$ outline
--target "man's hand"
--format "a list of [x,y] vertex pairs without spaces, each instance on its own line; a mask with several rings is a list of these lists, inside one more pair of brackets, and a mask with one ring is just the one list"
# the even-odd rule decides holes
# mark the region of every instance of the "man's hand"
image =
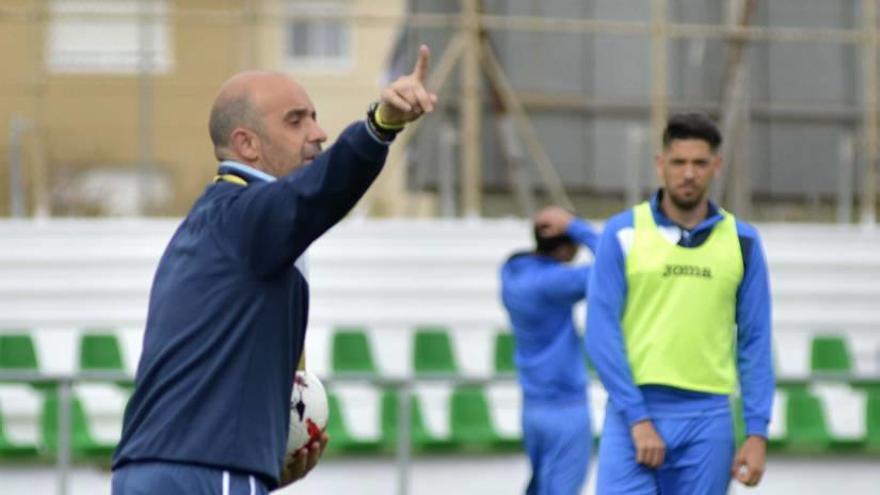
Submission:
[[731,476],[744,485],[750,487],[757,486],[760,482],[765,470],[766,443],[766,439],[758,436],[749,436],[744,443],[735,457],[731,472]]
[[425,113],[431,113],[438,98],[436,94],[428,92],[424,86],[426,75],[428,71],[430,56],[430,51],[426,44],[419,47],[419,55],[412,73],[399,78],[382,91],[379,106],[376,113],[380,124],[398,127],[415,120]]
[[328,434],[324,433],[319,441],[315,441],[299,450],[295,454],[288,456],[285,460],[280,487],[286,486],[301,479],[317,464],[324,451],[329,440]]
[[636,451],[636,461],[644,465],[649,468],[655,469],[661,466],[665,457],[665,443],[656,431],[651,421],[647,420],[635,424],[631,428],[631,436],[633,440]]
[[538,230],[539,235],[544,238],[556,237],[565,233],[574,217],[572,213],[558,206],[551,206],[543,209],[535,215],[534,222]]

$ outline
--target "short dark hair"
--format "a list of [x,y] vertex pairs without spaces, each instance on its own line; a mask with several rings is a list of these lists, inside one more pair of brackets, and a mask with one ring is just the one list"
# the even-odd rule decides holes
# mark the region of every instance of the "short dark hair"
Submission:
[[533,228],[533,234],[536,246],[536,252],[540,254],[548,255],[555,251],[557,247],[567,244],[574,244],[574,240],[567,234],[562,234],[550,237],[546,237],[541,235],[539,226],[535,225]]
[[673,140],[695,139],[702,140],[708,143],[713,152],[717,152],[722,142],[722,137],[718,128],[712,120],[706,114],[697,112],[673,115],[668,121],[664,131],[662,139],[664,148],[668,148]]
[[264,130],[257,111],[248,95],[244,94],[233,98],[225,99],[216,103],[212,109],[209,121],[209,132],[215,148],[215,153],[219,154],[220,150],[229,146],[229,139],[233,130],[238,127],[247,127],[259,135],[263,135]]

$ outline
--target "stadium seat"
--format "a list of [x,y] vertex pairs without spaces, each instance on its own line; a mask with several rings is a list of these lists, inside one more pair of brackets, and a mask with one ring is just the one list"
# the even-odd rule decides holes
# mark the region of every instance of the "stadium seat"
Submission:
[[[72,396],[70,404],[70,419],[71,431],[70,440],[71,452],[75,457],[84,458],[109,460],[115,448],[115,442],[102,442],[97,440],[91,435],[85,411],[79,398]],[[47,391],[42,414],[43,444],[50,454],[57,455],[58,451],[58,428],[59,400],[57,390]]]
[[79,354],[79,366],[81,370],[110,371],[124,371],[125,367],[123,361],[120,346],[116,335],[108,331],[96,332],[89,331],[81,336]]
[[332,392],[328,392],[328,420],[326,431],[331,440],[328,444],[327,448],[330,452],[343,453],[364,453],[377,451],[382,447],[379,439],[371,440],[367,440],[354,437],[351,433],[349,427],[346,423],[342,411],[341,403],[338,396]]
[[454,374],[458,372],[458,367],[454,358],[451,340],[448,332],[441,328],[418,328],[414,337],[413,368],[416,374]]
[[480,387],[460,387],[453,391],[450,401],[450,416],[452,440],[462,446],[486,450],[502,448],[519,448],[520,444],[519,439],[502,437],[497,431],[493,424],[486,395]]
[[26,384],[0,384],[0,458],[4,459],[15,458],[32,458],[38,455],[40,447],[39,411],[42,406],[43,395]]
[[484,447],[489,445],[497,436],[492,428],[487,401],[485,395],[479,387],[458,387],[453,392],[450,399],[450,421],[452,438],[462,445]]
[[880,454],[880,390],[876,389],[868,391],[866,405],[866,450],[874,454]]
[[786,450],[794,452],[824,452],[830,447],[832,439],[827,427],[825,416],[820,400],[805,390],[798,389],[788,391],[786,409],[786,434],[783,441]]
[[810,360],[812,373],[848,373],[852,372],[852,366],[850,356],[844,336],[830,335],[828,336],[820,336],[814,337],[811,343]]
[[[31,335],[24,333],[10,333],[8,334],[0,334],[0,369],[7,370],[34,372],[40,371],[39,363],[37,357],[34,341]],[[55,384],[48,382],[39,382],[29,384],[35,389],[49,391],[55,389]]]
[[[412,394],[409,402],[410,426],[410,444],[413,450],[429,452],[442,451],[448,451],[457,446],[451,437],[447,438],[437,436],[431,432],[426,423],[422,409],[422,404],[417,394]],[[381,433],[383,447],[390,452],[397,449],[399,426],[399,392],[395,390],[385,390],[381,397],[380,413]]]
[[397,391],[392,390],[384,390],[381,395],[380,402],[380,421],[381,435],[383,447],[389,450],[395,450],[397,445],[397,440],[399,403]]
[[360,373],[373,375],[377,373],[367,334],[364,329],[350,328],[341,328],[334,332],[331,345],[332,361],[332,373]]
[[500,374],[507,373],[516,373],[514,358],[515,346],[515,340],[513,335],[509,330],[500,332],[495,337],[494,362],[495,372]]
[[38,362],[32,337],[25,333],[5,333],[0,336],[0,369],[15,370],[38,370]]

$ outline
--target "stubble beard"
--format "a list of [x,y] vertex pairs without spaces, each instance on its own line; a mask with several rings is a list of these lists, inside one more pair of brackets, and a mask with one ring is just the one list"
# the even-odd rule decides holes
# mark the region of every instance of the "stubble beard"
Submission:
[[701,204],[705,197],[705,191],[702,192],[693,199],[686,199],[676,195],[669,188],[667,190],[670,200],[678,209],[685,211],[691,211],[698,207]]

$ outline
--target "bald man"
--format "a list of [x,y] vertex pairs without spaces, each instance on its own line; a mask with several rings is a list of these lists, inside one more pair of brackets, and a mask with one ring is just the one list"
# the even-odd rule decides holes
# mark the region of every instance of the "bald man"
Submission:
[[421,46],[414,71],[390,84],[370,107],[365,120],[351,124],[325,152],[320,151],[328,137],[318,124],[314,105],[301,85],[282,72],[252,71],[235,75],[222,86],[211,110],[209,128],[219,166],[214,182],[207,187],[176,231],[160,261],[151,291],[143,350],[136,374],[135,388],[125,412],[122,435],[113,460],[113,495],[263,494],[303,477],[318,461],[328,440],[326,436],[285,459],[293,378],[303,349],[308,311],[308,284],[294,262],[309,245],[353,208],[382,169],[390,142],[404,125],[433,110],[437,98],[423,87],[429,59],[428,47]]

